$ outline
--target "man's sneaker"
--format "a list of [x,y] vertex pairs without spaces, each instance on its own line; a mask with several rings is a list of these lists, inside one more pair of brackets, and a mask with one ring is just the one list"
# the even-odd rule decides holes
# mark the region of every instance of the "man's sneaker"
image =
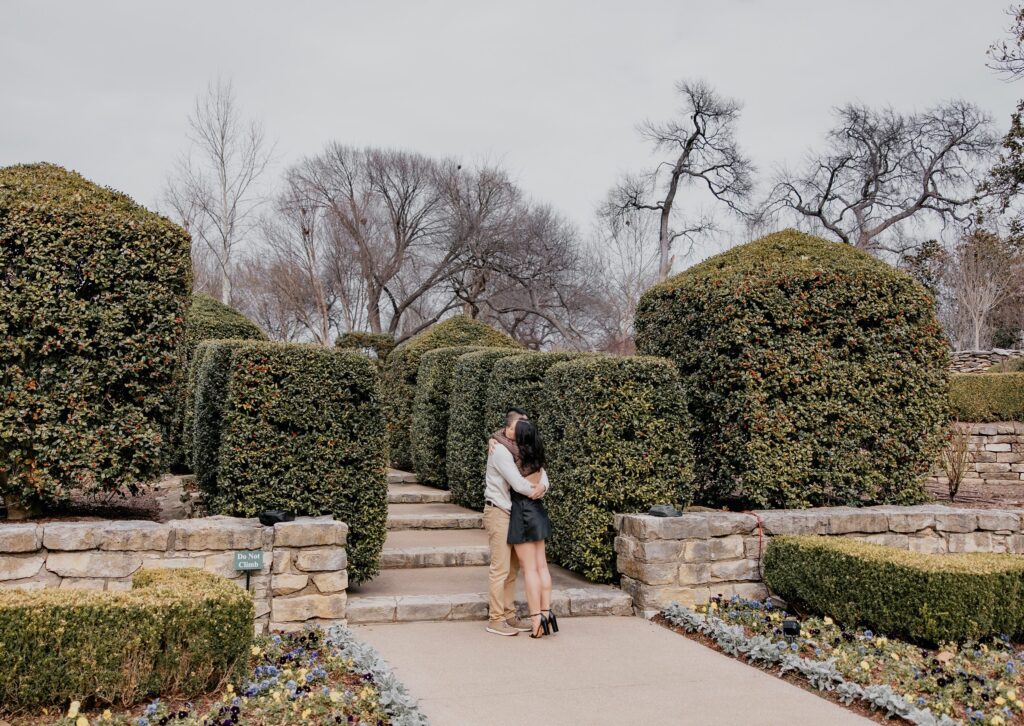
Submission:
[[532,632],[533,628],[530,622],[521,619],[516,616],[506,619],[507,625],[518,632]]
[[487,632],[503,636],[517,636],[520,631],[510,626],[504,619],[499,621],[490,621],[486,629]]

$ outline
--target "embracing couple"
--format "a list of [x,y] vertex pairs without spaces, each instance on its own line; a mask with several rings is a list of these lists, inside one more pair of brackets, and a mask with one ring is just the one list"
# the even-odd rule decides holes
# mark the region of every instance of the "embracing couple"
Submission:
[[[486,468],[484,526],[488,536],[490,553],[489,582],[489,618],[487,632],[505,636],[513,636],[527,631],[535,639],[558,631],[558,622],[551,608],[552,583],[546,559],[545,541],[551,534],[551,524],[542,501],[549,488],[543,442],[539,432],[523,410],[511,408],[506,415],[505,427],[491,434]],[[514,600],[517,575],[520,568],[524,571],[525,589],[530,621],[521,621],[516,614]]]

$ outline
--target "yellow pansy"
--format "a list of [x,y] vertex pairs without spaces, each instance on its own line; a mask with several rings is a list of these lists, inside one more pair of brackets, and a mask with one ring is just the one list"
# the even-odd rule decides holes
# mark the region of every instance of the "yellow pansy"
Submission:
[[83,715],[79,715],[75,722],[75,726],[89,726],[89,720]]
[[103,711],[102,715],[102,719],[108,721],[112,719],[112,712],[109,710],[111,709],[107,709]]
[[1006,703],[1006,699],[1001,696],[999,696],[995,698],[995,703],[1000,706],[1004,705]]
[[261,654],[262,650],[259,646],[253,645],[251,649],[251,653],[253,656],[257,656]]
[[301,718],[303,721],[307,720],[311,712],[311,709],[307,708],[301,714]]
[[994,726],[1002,726],[1005,722],[1002,717],[998,715],[994,715],[989,722]]
[[226,688],[226,693],[230,694],[234,692],[233,686],[229,683]]
[[867,660],[862,660],[860,664],[861,668],[866,671],[870,670],[870,666]]
[[335,690],[331,690],[329,694],[329,698],[332,703],[336,703],[340,701],[342,697],[341,693]]
[[75,700],[76,701],[72,701],[69,707],[67,718],[72,719],[76,718],[79,713],[80,705],[81,705],[79,701]]
[[899,654],[894,652],[890,654],[892,659],[896,661],[900,660]]
[[834,622],[831,618],[827,616],[823,618],[823,621],[824,625],[829,626],[833,625],[833,621]]

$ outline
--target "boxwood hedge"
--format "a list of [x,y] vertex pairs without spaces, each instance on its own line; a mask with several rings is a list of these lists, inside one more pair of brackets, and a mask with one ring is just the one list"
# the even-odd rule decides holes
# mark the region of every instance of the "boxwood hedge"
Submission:
[[457,359],[452,376],[446,458],[447,479],[454,503],[482,511],[484,504],[484,484],[487,454],[487,437],[492,430],[486,427],[485,409],[492,368],[503,358],[518,355],[515,349],[480,349],[463,355]]
[[414,469],[419,482],[427,485],[444,488],[448,488],[447,469],[447,449],[450,405],[454,381],[454,373],[458,359],[465,354],[482,350],[479,346],[457,346],[428,351],[422,356],[413,406],[413,416],[411,432]]
[[195,363],[195,355],[201,341],[217,339],[267,340],[267,336],[258,326],[236,310],[203,293],[194,293],[192,297],[186,320],[184,341],[178,352],[180,361],[174,419],[170,431],[171,465],[176,468],[193,468],[191,445],[192,440],[195,388],[198,377],[198,367]]
[[969,374],[952,374],[949,391],[952,415],[960,421],[972,422],[1019,421],[1024,420],[1024,373],[973,373]]
[[614,513],[646,511],[654,504],[671,504],[679,508],[690,502],[693,476],[687,421],[677,372],[670,361],[651,357],[617,357],[589,356],[555,365],[548,371],[544,386],[548,402],[538,424],[547,445],[550,490],[544,501],[555,529],[548,546],[556,561],[596,582],[614,579]]
[[91,491],[133,490],[162,473],[165,463],[166,431],[171,419],[176,349],[181,339],[191,280],[188,234],[170,221],[139,206],[124,194],[93,184],[77,174],[47,163],[0,168],[0,480],[0,493],[28,505],[61,502],[74,490]]
[[349,524],[349,578],[358,583],[376,575],[387,526],[386,435],[376,366],[364,355],[310,345],[275,343],[250,343],[236,347],[229,356],[227,396],[223,409],[216,483],[219,513],[252,516],[269,509],[289,510],[299,515],[330,515]]
[[485,431],[490,432],[502,427],[507,413],[512,408],[520,408],[535,420],[540,420],[544,407],[544,381],[548,370],[556,364],[596,354],[576,352],[529,352],[497,361],[491,373],[485,407]]
[[56,589],[29,591],[0,591],[0,702],[7,709],[51,707],[63,708],[69,701],[130,704],[155,693],[165,696],[195,696],[217,689],[228,676],[242,675],[238,668],[245,662],[252,640],[254,608],[250,594],[225,578],[195,569],[140,570],[134,577],[132,590],[115,592]]
[[749,506],[779,508],[874,502],[909,503],[923,498],[922,482],[941,448],[948,417],[948,344],[936,318],[931,294],[913,278],[853,247],[786,230],[722,253],[648,290],[642,297],[636,317],[638,351],[669,357],[677,363],[695,429],[694,445],[700,499],[712,502],[735,496]]
[[336,347],[346,350],[355,350],[371,356],[376,360],[379,366],[383,367],[385,359],[395,347],[396,343],[394,338],[391,334],[357,331],[342,333],[336,340]]
[[928,643],[976,639],[1003,634],[1016,638],[1024,633],[1024,558],[1015,555],[984,553],[936,555],[912,552],[841,537],[803,536],[781,536],[771,539],[763,561],[765,582],[778,596],[821,615],[828,615],[847,626],[862,625],[882,633]]
[[461,316],[455,316],[437,324],[420,334],[398,345],[387,357],[382,373],[392,462],[397,468],[410,471],[413,467],[411,442],[412,412],[420,360],[424,353],[437,348],[467,345],[518,348],[517,344],[508,336],[481,322]]

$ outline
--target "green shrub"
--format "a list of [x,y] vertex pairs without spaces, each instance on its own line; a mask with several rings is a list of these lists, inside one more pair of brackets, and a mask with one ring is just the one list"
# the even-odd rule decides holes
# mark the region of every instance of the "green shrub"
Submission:
[[349,525],[348,553],[350,578],[357,583],[376,575],[387,526],[386,436],[377,370],[373,362],[363,355],[308,345],[276,343],[251,343],[234,348],[230,356],[227,399],[223,406],[216,486],[220,512],[248,516],[270,509],[288,510],[300,515],[331,515]]
[[877,502],[909,503],[924,498],[922,482],[940,451],[947,422],[948,346],[935,314],[932,295],[910,276],[850,246],[787,230],[722,253],[648,290],[641,298],[636,318],[638,351],[671,358],[677,364],[695,428],[694,444],[699,498],[713,503],[730,496],[766,509]]
[[538,424],[547,446],[550,490],[544,500],[554,527],[549,549],[556,561],[596,582],[610,581],[615,574],[613,545],[615,513],[645,511],[654,504],[686,505],[691,499],[692,468],[687,424],[678,375],[670,361],[649,357],[612,357],[594,356],[557,364],[548,371],[544,385],[548,402]]
[[990,366],[985,372],[990,373],[1015,373],[1024,372],[1024,357],[1017,357],[1013,358],[1008,358]]
[[486,427],[485,410],[492,369],[503,358],[517,356],[518,350],[498,348],[481,350],[463,355],[457,359],[452,376],[446,458],[446,467],[449,487],[454,501],[463,506],[482,511],[484,506],[484,482],[486,473],[487,439],[492,430]]
[[484,323],[461,316],[455,316],[435,325],[422,333],[398,345],[387,357],[382,374],[382,381],[387,415],[391,462],[398,468],[409,471],[414,467],[410,435],[412,424],[412,413],[420,359],[425,352],[439,348],[466,345],[476,345],[486,347],[519,347],[512,339]]
[[242,346],[252,344],[249,340],[209,340],[200,342],[194,354],[192,369],[197,371],[193,397],[195,414],[192,420],[192,459],[197,485],[203,493],[207,505],[211,511],[219,511],[228,505],[219,502],[219,493],[217,487],[217,477],[224,409],[228,398],[228,382],[233,351]]
[[787,601],[822,615],[829,615],[846,626],[863,625],[881,633],[927,643],[983,638],[1003,633],[1015,638],[1024,634],[1024,558],[1012,555],[986,553],[935,555],[890,548],[842,537],[806,536],[778,536],[769,543],[763,562],[765,584]]
[[136,204],[126,195],[95,185],[78,175],[47,163],[0,168],[0,466],[0,493],[18,498],[27,506],[65,501],[72,490],[95,492],[126,488],[132,491],[163,472],[167,428],[171,418],[176,348],[180,342],[190,283],[189,234],[168,220]]
[[361,352],[375,359],[380,367],[384,366],[384,362],[397,343],[391,334],[359,331],[352,331],[341,334],[336,341],[336,347],[346,350],[353,350]]
[[462,355],[483,350],[480,346],[459,346],[428,351],[422,356],[413,406],[412,435],[412,450],[415,472],[419,483],[447,489],[447,450],[449,419],[449,409],[454,383],[454,373],[458,360]]
[[203,694],[217,688],[226,676],[239,674],[235,669],[245,662],[252,639],[254,611],[251,595],[227,579],[197,569],[142,570],[135,575],[133,590],[114,592],[57,589],[0,591],[0,701],[5,709],[62,707],[71,700],[127,705],[151,694],[190,696]]
[[490,378],[485,409],[485,430],[489,433],[503,427],[507,412],[512,408],[520,408],[535,420],[540,420],[544,407],[544,380],[548,370],[555,364],[597,354],[574,352],[529,352],[500,360],[495,364]]
[[203,293],[193,293],[186,320],[184,341],[179,350],[179,369],[174,418],[170,432],[171,465],[175,468],[192,467],[192,440],[195,387],[198,376],[198,366],[193,364],[196,351],[201,341],[218,339],[267,340],[267,336],[258,326],[236,310]]
[[960,421],[972,422],[1019,421],[1024,420],[1024,373],[974,373],[970,374],[952,374],[949,391],[952,415]]

